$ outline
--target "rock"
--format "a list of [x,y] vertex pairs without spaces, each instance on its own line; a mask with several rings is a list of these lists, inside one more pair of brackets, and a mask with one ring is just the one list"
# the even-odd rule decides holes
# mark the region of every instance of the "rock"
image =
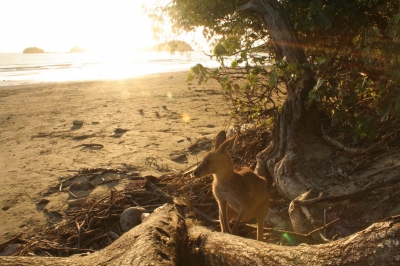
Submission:
[[194,143],[193,143],[188,147],[189,151],[194,151],[197,147],[198,149],[198,143],[196,142]]
[[146,212],[146,209],[145,209],[141,207],[131,207],[127,209],[121,214],[120,221],[120,223],[121,229],[125,232],[129,231],[132,228],[140,224],[141,222],[141,217],[142,213]]
[[186,161],[187,158],[186,154],[170,154],[171,160],[175,162],[181,162]]
[[21,251],[22,247],[22,245],[20,244],[11,244],[10,246],[0,253],[0,256],[11,256]]
[[198,138],[195,143],[191,144],[188,149],[190,150],[188,151],[195,151],[206,150],[210,150],[212,147],[212,140],[210,140],[203,136],[203,137]]
[[74,120],[73,123],[74,126],[82,126],[84,122],[81,120]]
[[112,231],[108,231],[107,234],[108,236],[114,240],[118,239],[119,237],[120,236],[116,233]]
[[88,181],[83,181],[81,182],[77,182],[72,184],[69,188],[72,191],[86,191],[91,190],[95,188],[95,186],[92,182]]
[[118,134],[122,134],[130,130],[127,129],[117,128],[114,130],[114,133]]
[[208,139],[200,141],[199,140],[198,144],[202,150],[210,150],[212,147],[212,141]]
[[49,203],[49,200],[44,198],[36,202],[36,205],[40,205]]

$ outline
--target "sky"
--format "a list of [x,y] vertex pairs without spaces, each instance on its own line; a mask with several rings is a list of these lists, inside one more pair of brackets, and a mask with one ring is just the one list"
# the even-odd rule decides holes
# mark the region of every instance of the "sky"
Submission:
[[91,50],[114,51],[124,51],[141,48],[145,46],[153,46],[158,42],[153,39],[152,22],[142,10],[142,4],[151,5],[156,0],[0,0],[0,53],[15,52],[20,54],[25,48],[35,46],[49,52],[68,52],[73,46]]

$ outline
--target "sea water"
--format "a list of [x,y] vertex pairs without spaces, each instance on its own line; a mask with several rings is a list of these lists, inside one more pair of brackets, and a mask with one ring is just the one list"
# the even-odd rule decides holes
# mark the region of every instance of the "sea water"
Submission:
[[191,67],[199,63],[211,68],[220,66],[218,63],[203,52],[198,51],[181,53],[178,52],[174,53],[150,51],[140,51],[142,52],[120,53],[116,52],[110,53],[91,52],[73,53],[11,54],[0,53],[0,86],[4,86],[50,82],[78,81],[89,80],[108,80],[123,79],[150,74],[180,71],[189,71]]

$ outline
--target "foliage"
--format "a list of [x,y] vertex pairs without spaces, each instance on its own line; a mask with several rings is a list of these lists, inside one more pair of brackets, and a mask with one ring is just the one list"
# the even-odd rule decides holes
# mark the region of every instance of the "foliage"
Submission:
[[205,82],[210,78],[218,80],[234,104],[233,114],[245,121],[257,121],[263,123],[271,123],[273,112],[282,107],[276,96],[282,97],[286,92],[282,82],[296,82],[302,67],[310,67],[316,81],[315,85],[308,94],[308,99],[304,99],[307,106],[316,104],[327,117],[332,128],[336,129],[337,137],[356,142],[371,140],[382,137],[386,128],[392,128],[400,115],[400,31],[399,1],[383,0],[284,0],[280,1],[291,19],[307,58],[305,65],[290,63],[284,58],[278,61],[269,42],[268,33],[254,14],[236,12],[237,7],[245,4],[248,0],[229,1],[223,0],[173,0],[167,4],[160,5],[149,13],[156,19],[165,19],[167,14],[171,20],[174,30],[192,31],[197,27],[202,27],[204,36],[214,45],[209,55],[218,59],[221,64],[219,69],[208,69],[199,65],[192,68],[192,75],[189,79],[198,78],[199,82]]

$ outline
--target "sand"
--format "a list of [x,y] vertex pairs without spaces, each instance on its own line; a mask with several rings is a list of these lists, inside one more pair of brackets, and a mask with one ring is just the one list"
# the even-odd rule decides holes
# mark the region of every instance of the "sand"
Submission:
[[[128,169],[139,172],[143,175],[161,176],[170,172],[178,172],[186,169],[200,160],[206,151],[194,154],[188,151],[188,147],[200,137],[211,139],[222,129],[227,129],[229,122],[229,108],[223,97],[219,84],[211,81],[204,85],[186,82],[187,72],[171,72],[140,77],[126,80],[49,83],[4,87],[0,87],[0,148],[1,152],[0,169],[0,204],[1,208],[0,243],[22,232],[26,239],[44,231],[49,223],[43,209],[35,203],[44,198],[49,200],[45,210],[55,210],[61,212],[67,208],[68,193],[51,196],[44,196],[44,192],[52,185],[57,184],[61,179],[84,167],[95,168],[95,167]],[[87,144],[100,144],[93,147]]]

